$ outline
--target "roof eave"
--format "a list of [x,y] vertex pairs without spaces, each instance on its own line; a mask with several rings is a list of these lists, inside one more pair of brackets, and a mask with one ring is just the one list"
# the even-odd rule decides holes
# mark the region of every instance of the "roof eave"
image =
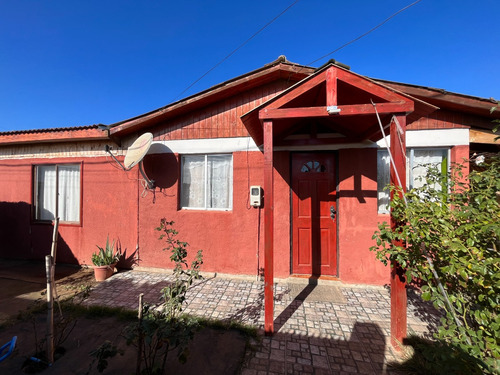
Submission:
[[497,101],[491,98],[489,99],[451,92],[441,89],[390,81],[377,79],[372,79],[387,86],[392,87],[411,96],[437,106],[443,109],[457,110],[463,112],[490,118],[500,118],[500,111],[491,112],[491,109],[497,105]]
[[46,129],[38,131],[22,132],[13,132],[0,134],[0,146],[23,144],[42,143],[82,142],[87,141],[102,141],[110,139],[105,131],[95,128],[88,129],[69,129],[65,130],[57,129]]

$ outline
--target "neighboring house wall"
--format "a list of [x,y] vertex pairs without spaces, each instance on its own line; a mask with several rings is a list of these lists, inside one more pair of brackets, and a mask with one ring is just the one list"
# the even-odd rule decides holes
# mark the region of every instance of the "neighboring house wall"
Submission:
[[[107,237],[119,239],[123,250],[129,255],[135,251],[137,240],[137,201],[139,193],[137,189],[137,171],[126,173],[117,169],[113,161],[108,157],[88,157],[94,150],[96,154],[104,155],[103,151],[97,151],[93,144],[44,145],[17,147],[17,155],[10,151],[9,159],[4,158],[6,150],[1,149],[0,166],[0,210],[1,214],[0,237],[0,257],[22,259],[42,259],[50,253],[52,238],[52,224],[36,222],[32,213],[33,201],[33,166],[45,164],[81,164],[81,222],[77,224],[60,223],[59,230],[57,261],[66,263],[83,264],[91,264],[90,258],[97,245],[104,246]],[[52,157],[56,155],[63,156],[69,154],[73,157]]]

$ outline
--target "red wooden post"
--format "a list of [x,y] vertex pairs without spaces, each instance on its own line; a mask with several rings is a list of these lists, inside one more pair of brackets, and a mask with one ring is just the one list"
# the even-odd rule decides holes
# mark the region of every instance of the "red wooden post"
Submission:
[[273,259],[273,211],[274,207],[273,188],[273,125],[272,121],[265,120],[263,123],[264,131],[264,253],[265,257],[264,268],[265,266],[264,275],[265,282],[264,289],[265,317],[265,322],[264,326],[266,335],[272,335],[274,331],[274,299],[273,286],[274,282]]
[[327,89],[326,98],[327,96],[326,103],[327,107],[330,106],[336,106],[337,104],[337,71],[335,68],[331,67],[327,69],[326,76],[326,91]]
[[[407,303],[406,284],[404,271],[399,264],[395,263],[391,270],[391,344],[398,351],[403,339],[407,334]],[[393,117],[390,127],[390,147],[396,169],[400,179],[400,182],[397,177],[396,172],[392,166],[390,176],[391,184],[402,187],[403,191],[406,191],[406,117],[402,115],[395,116],[397,121]],[[397,223],[391,214],[391,228],[395,229],[402,223]]]

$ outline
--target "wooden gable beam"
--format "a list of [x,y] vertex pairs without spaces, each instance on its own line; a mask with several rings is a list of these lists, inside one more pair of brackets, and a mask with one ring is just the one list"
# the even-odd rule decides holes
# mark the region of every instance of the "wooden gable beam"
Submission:
[[410,101],[410,100],[396,93],[391,91],[387,87],[383,87],[365,78],[359,76],[350,72],[339,69],[337,75],[338,73],[338,79],[361,90],[368,92],[376,96],[384,99],[390,102]]
[[297,87],[268,105],[270,106],[266,107],[270,109],[273,108],[279,108],[287,103],[291,101],[325,81],[325,73],[323,73],[313,77]]
[[260,120],[275,119],[301,118],[327,117],[329,116],[326,110],[326,107],[300,107],[298,108],[287,108],[281,109],[267,108],[260,111],[259,116]]
[[375,114],[376,111],[380,114],[413,112],[414,107],[413,102],[402,101],[395,103],[376,103],[376,110],[372,104],[361,104],[336,106],[341,112],[330,115],[327,111],[327,107],[309,107],[287,108],[265,108],[259,112],[259,117],[261,120],[274,119],[307,118],[326,118],[332,116],[345,116],[368,115]]

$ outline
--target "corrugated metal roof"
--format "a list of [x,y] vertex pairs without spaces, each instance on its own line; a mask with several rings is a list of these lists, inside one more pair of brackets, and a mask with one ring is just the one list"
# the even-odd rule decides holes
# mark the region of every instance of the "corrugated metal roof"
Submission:
[[83,130],[98,129],[98,125],[88,125],[86,126],[63,127],[53,128],[38,129],[22,130],[8,131],[4,132],[0,132],[0,136],[15,135],[25,134],[48,133],[62,132],[73,131]]

